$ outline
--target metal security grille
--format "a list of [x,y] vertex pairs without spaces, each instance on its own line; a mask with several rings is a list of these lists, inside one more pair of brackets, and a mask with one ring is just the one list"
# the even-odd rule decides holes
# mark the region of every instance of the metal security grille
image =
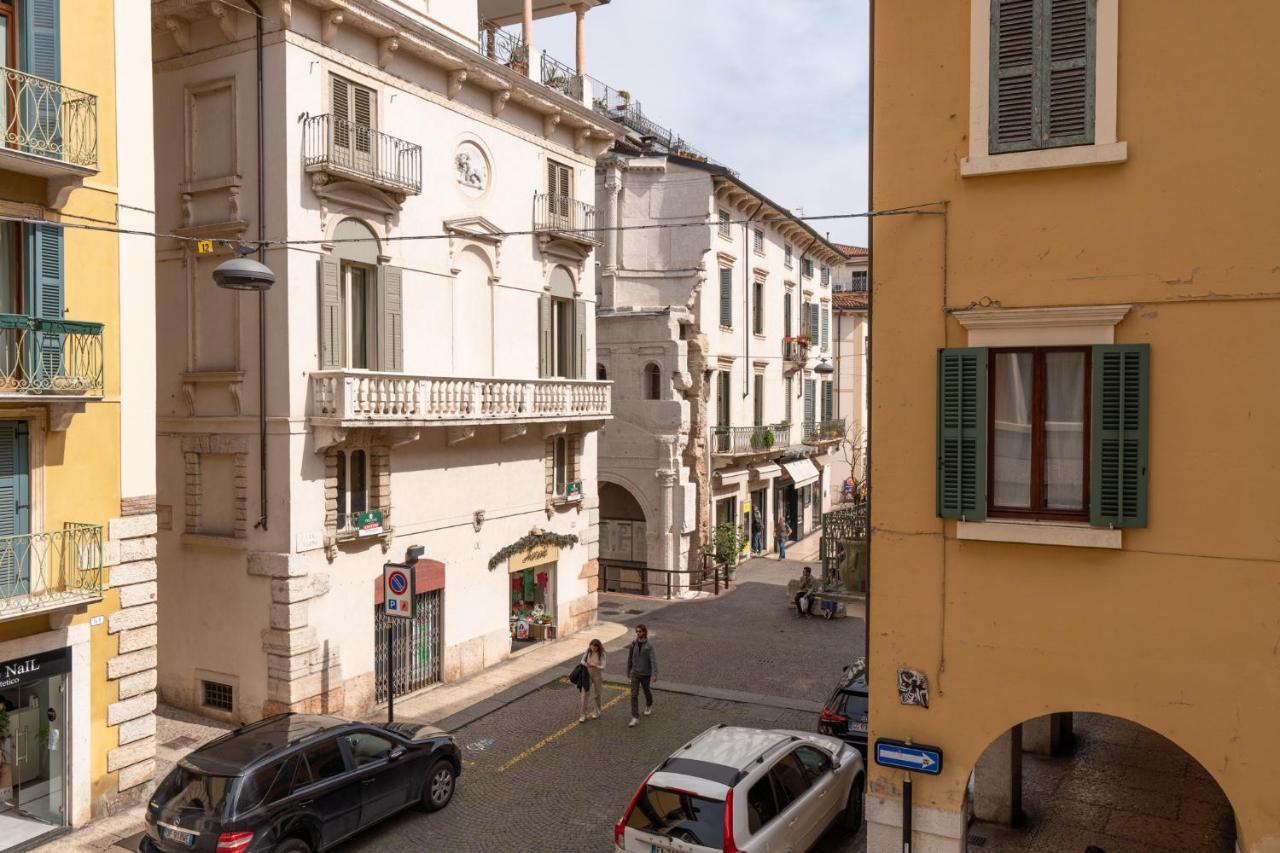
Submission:
[[415,596],[413,616],[409,619],[387,617],[383,605],[377,605],[375,611],[375,661],[376,701],[385,703],[389,697],[388,688],[386,631],[388,621],[392,622],[392,652],[395,666],[395,696],[401,696],[440,681],[441,611],[441,592],[437,590]]
[[206,680],[202,680],[203,695],[202,700],[202,705],[207,708],[230,712],[234,707],[233,687],[227,684]]

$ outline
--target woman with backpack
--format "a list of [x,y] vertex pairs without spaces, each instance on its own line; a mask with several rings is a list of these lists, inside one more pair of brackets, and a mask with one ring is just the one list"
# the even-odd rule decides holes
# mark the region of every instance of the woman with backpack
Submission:
[[602,673],[606,663],[606,653],[602,643],[597,639],[592,639],[579,663],[582,670],[576,683],[580,694],[580,712],[579,723],[585,723],[588,719],[587,714],[590,697],[594,694],[595,709],[589,718],[598,719],[602,711],[601,701]]

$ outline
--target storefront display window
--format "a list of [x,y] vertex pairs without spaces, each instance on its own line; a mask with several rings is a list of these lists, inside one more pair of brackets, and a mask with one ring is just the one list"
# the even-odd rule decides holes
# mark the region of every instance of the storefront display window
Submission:
[[69,692],[70,654],[66,648],[0,663],[0,850],[24,843],[66,823],[66,790],[68,742],[66,736],[66,705]]
[[554,564],[545,564],[510,572],[510,620],[514,650],[526,644],[556,638],[554,582]]

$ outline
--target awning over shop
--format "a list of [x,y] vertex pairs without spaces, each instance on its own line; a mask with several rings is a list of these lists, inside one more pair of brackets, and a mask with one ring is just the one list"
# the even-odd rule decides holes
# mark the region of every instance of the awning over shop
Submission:
[[800,459],[791,461],[782,461],[782,467],[794,482],[794,487],[799,488],[815,482],[819,479],[819,473],[813,462],[808,459]]
[[748,478],[749,473],[747,469],[735,469],[731,470],[717,471],[716,475],[719,485],[724,486],[733,485],[745,482]]
[[777,464],[760,464],[752,467],[751,472],[753,477],[760,480],[766,480],[773,479],[781,475],[782,470]]

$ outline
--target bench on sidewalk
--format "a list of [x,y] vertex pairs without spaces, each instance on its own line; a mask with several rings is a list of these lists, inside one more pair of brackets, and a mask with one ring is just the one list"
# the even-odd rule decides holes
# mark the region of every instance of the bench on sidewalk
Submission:
[[[844,602],[833,596],[829,596],[820,591],[811,593],[815,599],[810,611],[816,616],[821,616],[828,619],[837,618],[843,618],[847,615]],[[794,608],[796,595],[799,591],[800,582],[797,578],[787,582],[787,606]]]

